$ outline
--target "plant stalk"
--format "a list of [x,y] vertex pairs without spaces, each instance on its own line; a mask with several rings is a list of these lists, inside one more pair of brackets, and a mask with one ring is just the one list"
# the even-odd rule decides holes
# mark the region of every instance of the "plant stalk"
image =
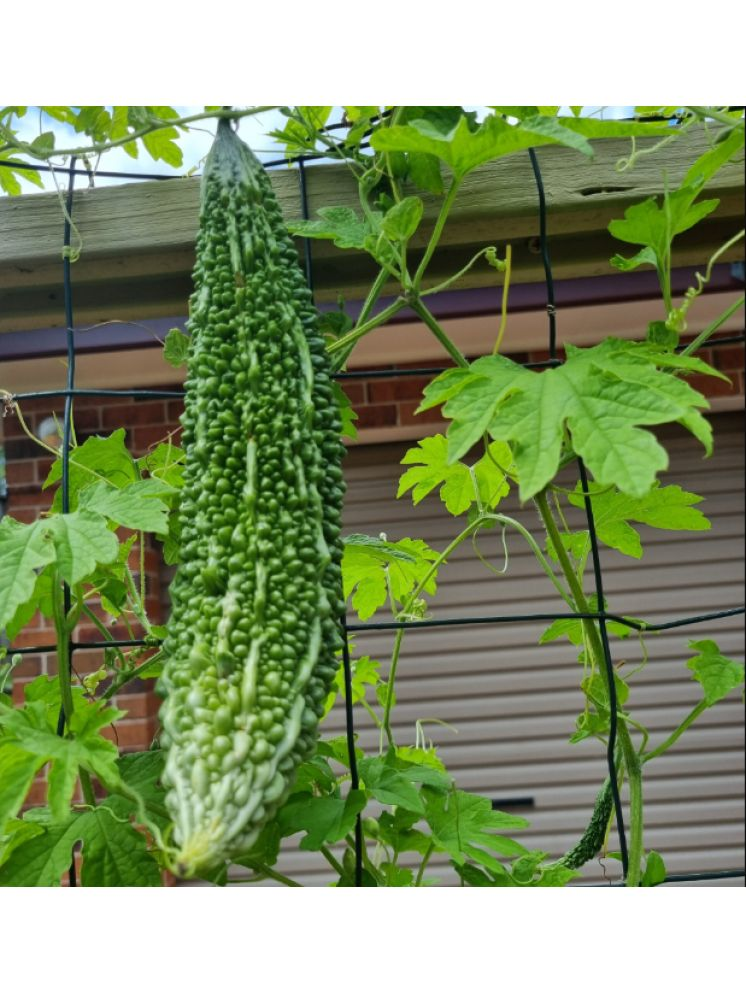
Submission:
[[[628,887],[636,887],[640,884],[643,849],[643,802],[640,758],[634,748],[626,723],[623,718],[617,716],[617,735],[628,776],[630,796],[630,834],[628,855],[629,859],[626,883]],[[591,608],[563,545],[544,490],[533,497],[547,533],[554,546],[560,566],[567,582],[578,612],[591,613]],[[603,680],[608,700],[611,705],[612,695],[604,663],[604,651],[598,630],[591,619],[583,619],[582,624],[591,652],[597,664],[597,669]]]

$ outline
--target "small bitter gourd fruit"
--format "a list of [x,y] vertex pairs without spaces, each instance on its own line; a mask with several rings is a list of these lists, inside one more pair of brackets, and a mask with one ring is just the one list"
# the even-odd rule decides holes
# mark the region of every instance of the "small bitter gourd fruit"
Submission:
[[343,484],[339,410],[312,299],[266,172],[226,119],[221,121],[202,176],[200,221],[189,323],[190,339],[182,444],[186,454],[180,506],[180,562],[170,589],[172,607],[164,647],[166,662],[158,690],[166,696],[159,713],[167,755],[163,776],[167,805],[174,824],[172,866],[182,877],[194,876],[247,851],[287,796],[298,764],[314,748],[318,722],[336,670],[343,610],[340,531]]

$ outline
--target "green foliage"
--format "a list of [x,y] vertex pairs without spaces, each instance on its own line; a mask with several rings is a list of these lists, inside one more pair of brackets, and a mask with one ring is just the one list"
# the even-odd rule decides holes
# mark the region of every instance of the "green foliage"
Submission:
[[101,730],[126,714],[119,710],[78,697],[76,709],[69,721],[69,729],[73,738],[60,737],[56,732],[59,704],[56,679],[40,678],[30,691],[27,687],[25,708],[11,708],[0,703],[0,727],[3,733],[0,743],[0,765],[6,774],[0,782],[0,826],[6,819],[16,815],[35,775],[47,763],[51,764],[48,774],[48,801],[51,818],[55,822],[64,822],[69,815],[72,796],[81,768],[96,776],[105,784],[116,784],[119,779],[115,764],[118,754],[116,747],[101,735]]
[[668,466],[667,454],[651,433],[639,427],[677,421],[693,432],[709,452],[712,434],[698,409],[708,407],[704,396],[662,367],[670,365],[645,344],[609,339],[587,350],[569,346],[566,364],[540,373],[528,370],[499,355],[478,359],[467,368],[446,371],[428,385],[420,412],[445,402],[443,412],[451,421],[448,431],[448,461],[455,462],[487,432],[493,439],[511,444],[520,483],[520,496],[524,502],[544,488],[558,471],[568,431],[572,441],[572,452],[582,456],[599,486],[613,485],[626,494],[640,498],[651,490],[657,473]]
[[[569,605],[593,613],[597,602],[582,591],[590,544],[587,530],[570,531],[555,487],[556,524],[545,518],[547,555],[520,522],[491,513],[516,481],[523,501],[535,498],[540,510],[557,473],[579,454],[595,478],[590,486],[599,540],[629,557],[643,554],[636,524],[689,531],[709,529],[696,495],[657,482],[668,456],[646,428],[677,421],[712,451],[705,399],[686,380],[692,374],[724,376],[693,356],[676,353],[686,311],[710,274],[674,309],[670,291],[671,241],[713,212],[717,201],[700,199],[709,179],[743,149],[743,117],[718,110],[712,147],[687,171],[679,187],[631,208],[609,230],[640,252],[613,260],[621,270],[654,264],[661,278],[667,320],[650,323],[645,343],[606,341],[589,349],[567,348],[567,363],[539,375],[495,354],[466,365],[419,290],[461,180],[477,166],[530,147],[561,145],[588,158],[596,138],[661,136],[660,148],[678,135],[667,122],[603,121],[559,114],[559,106],[496,107],[482,122],[460,107],[344,107],[348,132],[326,133],[332,107],[286,107],[287,125],[276,134],[290,154],[313,149],[346,161],[359,182],[360,210],[323,205],[314,221],[293,222],[291,233],[370,253],[379,273],[356,324],[341,305],[315,323],[308,289],[280,274],[297,257],[261,172],[225,124],[220,128],[228,158],[206,170],[207,220],[215,238],[200,254],[189,336],[174,328],[165,339],[164,356],[174,366],[190,363],[183,449],[167,441],[133,460],[121,430],[74,445],[70,454],[70,513],[61,515],[61,459],[55,460],[44,487],[57,486],[50,514],[29,526],[6,518],[0,525],[0,624],[12,641],[38,610],[53,619],[62,652],[82,611],[98,620],[101,609],[148,634],[145,649],[106,648],[103,667],[81,680],[66,673],[29,682],[21,708],[0,696],[0,885],[57,885],[81,845],[83,886],[157,886],[164,864],[224,886],[231,858],[256,880],[291,882],[273,869],[282,848],[300,845],[329,861],[337,888],[355,885],[354,829],[361,820],[364,887],[419,887],[439,883],[427,870],[432,854],[446,854],[463,884],[474,887],[562,887],[603,847],[613,806],[607,779],[580,842],[555,862],[504,834],[528,826],[521,818],[493,811],[489,799],[459,790],[422,730],[438,718],[417,719],[410,743],[393,719],[402,631],[396,635],[390,664],[363,655],[352,661],[352,706],[364,709],[381,737],[377,752],[354,746],[360,782],[353,790],[346,735],[316,740],[316,724],[346,692],[334,620],[345,611],[339,587],[363,620],[386,608],[400,619],[423,618],[438,577],[462,541],[491,522],[519,530]],[[408,449],[397,495],[411,494],[415,506],[435,491],[451,515],[469,515],[465,530],[440,553],[419,540],[353,535],[339,541],[339,431],[353,438],[355,415],[343,391],[318,372],[343,369],[356,341],[406,305],[413,307],[457,364],[428,386],[421,410],[442,404],[450,428]],[[689,670],[703,688],[702,700],[658,748],[646,752],[648,733],[629,713],[630,685],[615,672],[620,767],[629,788],[629,884],[655,887],[666,878],[663,859],[644,850],[639,766],[668,749],[704,710],[742,686],[744,669],[708,639],[690,642]],[[142,147],[154,158],[180,167],[180,123],[171,107],[43,107],[45,114],[101,146],[116,140],[134,158]],[[166,638],[166,710],[160,748],[122,757],[103,733],[122,714],[107,701],[132,679],[159,675],[165,661],[156,641]],[[585,705],[570,741],[609,737],[610,697],[596,622],[559,618],[542,635],[541,644],[563,637],[579,648]],[[161,538],[166,562],[181,562],[170,626],[151,626],[128,563],[142,542],[138,532]],[[3,158],[47,160],[56,151],[46,122],[30,145],[15,142],[15,124],[27,108],[2,108]],[[47,804],[19,816],[37,774],[47,777]],[[675,108],[638,108],[638,113],[676,113],[685,132],[695,113]],[[23,170],[2,168],[0,185],[17,194]],[[238,175],[249,183],[251,210],[230,185]],[[422,191],[437,199],[435,225],[427,224]],[[477,254],[510,278],[494,247]],[[408,268],[412,240],[424,248],[414,275]],[[70,699],[64,736],[56,735],[61,702]],[[402,286],[392,305],[378,305],[393,281]],[[633,628],[609,620],[609,633],[626,639]],[[565,499],[575,509],[585,505],[579,485]],[[76,782],[88,787],[85,805],[74,802]],[[62,608],[62,581],[70,585],[70,611]],[[630,728],[644,737],[639,749],[631,743]],[[205,841],[216,825],[225,839]],[[94,799],[90,777],[107,797]],[[119,543],[117,528],[136,533]],[[317,596],[324,567],[326,598]],[[3,686],[16,659],[0,672]]]
[[688,642],[689,648],[698,651],[687,663],[687,667],[693,672],[693,678],[701,684],[704,692],[704,701],[708,707],[714,705],[744,683],[744,666],[723,655],[715,641],[708,639]]
[[39,831],[12,849],[11,858],[0,866],[0,887],[57,887],[70,865],[72,849],[82,843],[81,885],[85,887],[152,887],[161,885],[160,868],[149,850],[146,838],[127,821],[119,820],[106,805],[100,805],[86,812],[76,813],[66,822],[34,825]]
[[345,599],[352,595],[352,607],[363,621],[371,617],[375,611],[389,601],[389,595],[402,606],[411,598],[413,591],[421,589],[429,595],[435,594],[437,572],[431,572],[433,563],[438,556],[424,541],[405,538],[394,543],[366,536],[352,535],[346,537],[342,566]]
[[164,343],[164,348],[163,355],[166,362],[173,367],[178,368],[186,364],[188,356],[190,341],[190,337],[177,328],[171,328],[167,334]]
[[411,489],[413,504],[418,504],[440,484],[440,497],[448,511],[455,516],[466,513],[476,501],[488,509],[494,509],[510,490],[507,474],[512,468],[513,460],[511,451],[505,443],[495,442],[490,444],[487,452],[471,467],[461,462],[450,462],[448,458],[448,441],[441,433],[423,439],[402,458],[402,464],[417,464],[405,472],[400,479],[397,497],[401,496]]
[[[595,484],[589,484],[597,536],[605,544],[630,557],[639,558],[643,555],[640,535],[630,522],[635,521],[657,529],[676,531],[704,531],[711,527],[709,520],[697,509],[691,506],[703,501],[702,497],[683,490],[677,485],[660,486],[657,481],[648,493],[640,497],[633,497],[615,490],[606,490]],[[574,507],[584,508],[584,499],[581,484],[577,483],[574,493],[567,498]]]

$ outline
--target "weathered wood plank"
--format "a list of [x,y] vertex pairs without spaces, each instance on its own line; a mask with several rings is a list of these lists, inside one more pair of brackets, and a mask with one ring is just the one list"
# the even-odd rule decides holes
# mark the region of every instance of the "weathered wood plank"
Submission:
[[[82,189],[75,194],[74,218],[82,240],[82,255],[74,267],[77,319],[89,322],[115,317],[142,318],[184,312],[189,291],[194,241],[198,220],[198,179],[179,179],[161,182],[149,181],[99,189]],[[545,185],[554,263],[557,277],[601,275],[612,271],[607,260],[621,246],[606,233],[607,222],[623,213],[624,207],[660,191],[664,167],[670,184],[677,183],[696,156],[708,146],[703,133],[691,133],[659,152],[642,158],[634,170],[619,174],[614,165],[630,150],[626,140],[596,141],[596,157],[591,164],[573,150],[544,146],[538,153]],[[543,272],[534,241],[537,233],[537,194],[528,156],[515,155],[474,170],[464,182],[430,272],[435,282],[456,271],[479,246],[513,243],[515,282],[539,280]],[[0,331],[52,325],[61,321],[61,268],[62,214],[56,193],[0,199]],[[743,216],[744,179],[741,164],[731,164],[714,177],[708,189],[722,201],[716,213],[691,236],[678,238],[675,265],[701,263],[735,228],[727,221]],[[314,241],[314,277],[319,299],[353,298],[363,293],[373,269],[366,255]],[[357,207],[357,194],[348,170],[341,166],[307,167],[310,210],[332,204]],[[301,216],[296,170],[274,170],[270,176],[287,219]],[[425,242],[437,210],[437,199],[428,197],[423,227],[413,241],[412,259]],[[495,271],[485,266],[474,269],[459,287],[494,284]]]

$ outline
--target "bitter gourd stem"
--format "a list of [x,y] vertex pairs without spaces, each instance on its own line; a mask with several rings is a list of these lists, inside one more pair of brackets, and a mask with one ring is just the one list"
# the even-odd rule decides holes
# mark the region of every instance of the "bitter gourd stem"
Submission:
[[[627,886],[636,887],[640,882],[643,841],[643,827],[641,765],[625,722],[621,717],[617,717],[617,733],[628,776],[630,795],[630,836],[627,881]],[[544,490],[535,495],[534,500],[548,535],[553,545],[561,568],[567,582],[578,612],[590,613],[591,609],[564,547]],[[598,670],[604,683],[608,701],[612,701],[608,678],[603,662],[605,658],[603,646],[596,625],[589,619],[583,619],[582,624],[592,653],[598,664]]]

